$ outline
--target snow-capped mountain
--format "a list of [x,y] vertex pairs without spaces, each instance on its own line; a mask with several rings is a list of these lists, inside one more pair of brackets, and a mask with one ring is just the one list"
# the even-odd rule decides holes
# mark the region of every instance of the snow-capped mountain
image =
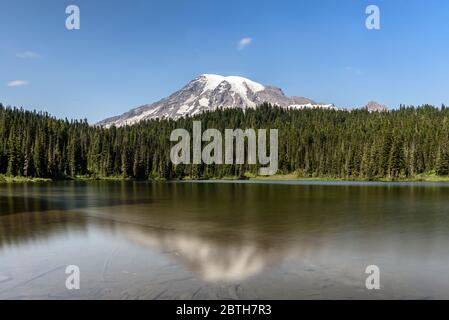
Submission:
[[97,124],[105,127],[131,125],[143,120],[161,118],[159,119],[168,118],[175,119],[188,115],[192,116],[208,110],[215,110],[218,108],[254,108],[263,103],[266,102],[287,108],[336,108],[330,104],[319,104],[309,99],[302,97],[286,97],[280,88],[263,85],[243,77],[235,76],[224,76],[208,74],[204,74],[193,80],[180,90],[165,98],[157,102],[139,107],[121,115],[103,120]]
[[388,110],[388,108],[384,105],[382,105],[375,101],[369,101],[365,107],[369,112],[387,112]]

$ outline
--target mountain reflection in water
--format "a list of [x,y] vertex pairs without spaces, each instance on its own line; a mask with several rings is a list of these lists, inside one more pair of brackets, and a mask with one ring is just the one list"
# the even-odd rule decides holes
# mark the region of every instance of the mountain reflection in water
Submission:
[[[104,299],[236,299],[397,298],[449,298],[449,280],[440,277],[449,261],[446,248],[449,243],[448,220],[449,188],[445,185],[356,185],[321,184],[161,183],[126,183],[93,182],[34,185],[0,186],[0,298],[33,298],[56,299],[81,298]],[[365,289],[365,267],[373,263],[381,268],[382,290],[374,292]],[[82,289],[76,292],[65,290],[65,266],[72,264],[80,266]]]
[[268,243],[258,243],[249,239],[243,235],[234,234],[232,238],[221,239],[217,237],[207,237],[201,234],[201,226],[188,232],[162,227],[156,224],[152,225],[144,225],[132,221],[128,215],[129,222],[110,220],[91,208],[88,215],[75,211],[68,213],[51,211],[43,213],[23,213],[2,217],[0,228],[0,249],[29,244],[41,243],[59,239],[68,233],[74,233],[80,236],[87,237],[89,232],[101,232],[107,234],[112,234],[116,237],[126,240],[148,250],[169,254],[201,279],[205,281],[236,281],[244,279],[260,272],[267,266],[289,255],[287,248],[278,246],[275,248]]

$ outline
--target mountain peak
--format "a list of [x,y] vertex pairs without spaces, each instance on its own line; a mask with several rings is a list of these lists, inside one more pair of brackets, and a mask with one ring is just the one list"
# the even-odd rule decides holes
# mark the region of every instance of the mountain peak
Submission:
[[290,107],[312,108],[321,107],[326,108],[331,105],[317,104],[308,98],[290,97],[285,96],[282,90],[276,87],[263,85],[247,78],[239,76],[225,76],[214,74],[202,74],[190,82],[180,90],[165,98],[157,102],[139,107],[121,115],[103,120],[97,124],[105,127],[131,125],[143,120],[168,118],[175,119],[186,116],[193,116],[201,113],[205,111],[211,111],[221,108],[255,108],[259,105],[265,102],[287,108]]
[[375,101],[369,101],[365,107],[369,112],[383,112],[388,111],[388,109],[385,105],[381,105],[381,104]]
[[221,83],[226,82],[230,84],[235,91],[244,92],[246,93],[249,88],[252,92],[256,93],[265,89],[265,87],[261,84],[244,77],[238,76],[225,76],[213,74],[202,74],[198,79],[202,81],[206,81],[207,85],[206,84],[205,90],[215,90]]

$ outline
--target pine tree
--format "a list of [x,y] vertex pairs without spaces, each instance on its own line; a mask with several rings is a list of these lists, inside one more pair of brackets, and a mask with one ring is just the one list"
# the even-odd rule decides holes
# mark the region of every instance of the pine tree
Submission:
[[448,176],[449,174],[449,151],[448,147],[449,145],[446,140],[445,144],[440,151],[440,154],[438,159],[436,173],[440,176]]
[[403,142],[401,138],[397,138],[394,142],[392,146],[391,154],[389,164],[389,169],[390,177],[394,178],[395,179],[399,177],[403,172],[405,168],[405,164],[403,146]]

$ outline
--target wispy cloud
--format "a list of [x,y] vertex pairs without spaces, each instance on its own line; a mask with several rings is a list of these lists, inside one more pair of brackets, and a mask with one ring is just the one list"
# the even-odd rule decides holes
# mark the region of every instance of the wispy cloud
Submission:
[[9,87],[17,87],[24,86],[29,84],[29,82],[24,80],[12,80],[14,81],[10,81],[7,85]]
[[348,66],[344,68],[346,69],[345,70],[350,73],[354,74],[358,76],[360,76],[364,74],[363,71],[357,68],[349,66]]
[[21,52],[16,54],[16,57],[22,59],[35,59],[40,57],[41,56],[37,53],[32,51],[24,51],[26,52]]
[[251,44],[253,40],[249,37],[244,37],[246,38],[242,38],[238,43],[238,50],[242,50],[246,48],[247,46]]

